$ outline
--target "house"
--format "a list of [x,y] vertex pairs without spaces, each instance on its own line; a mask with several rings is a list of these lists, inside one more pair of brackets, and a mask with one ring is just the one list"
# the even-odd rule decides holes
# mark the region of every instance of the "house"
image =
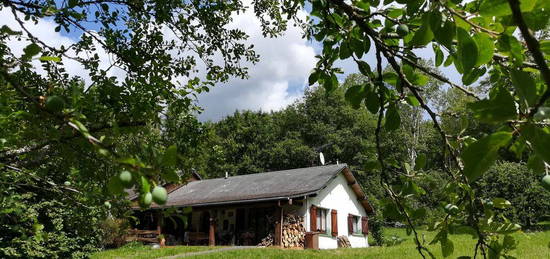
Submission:
[[[289,234],[303,240],[306,232],[318,233],[318,235],[307,234],[318,240],[318,247],[322,249],[336,248],[340,245],[336,237],[346,237],[352,247],[368,247],[368,214],[374,212],[366,197],[346,164],[338,164],[236,176],[203,180],[197,175],[188,184],[169,189],[168,202],[162,206],[155,205],[148,211],[136,211],[136,215],[140,220],[140,228],[156,229],[165,236],[171,236],[176,241],[193,244],[228,245],[256,245],[271,234],[274,245],[288,247]],[[286,218],[298,219],[300,227],[289,230],[285,229]],[[160,217],[159,209],[173,214],[170,220]],[[296,242],[295,246],[303,246],[303,242]]]

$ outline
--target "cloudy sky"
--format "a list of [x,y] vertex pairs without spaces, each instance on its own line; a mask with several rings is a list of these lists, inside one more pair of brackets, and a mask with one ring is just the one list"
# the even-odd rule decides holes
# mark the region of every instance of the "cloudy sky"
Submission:
[[[315,55],[320,52],[320,44],[303,39],[301,28],[290,26],[284,35],[278,38],[264,38],[261,33],[260,24],[252,12],[249,11],[234,17],[234,22],[230,25],[243,30],[250,36],[249,43],[255,45],[255,50],[260,56],[260,62],[249,67],[249,80],[234,79],[224,84],[219,84],[209,92],[199,95],[198,103],[205,110],[198,118],[203,121],[211,120],[216,121],[239,110],[249,109],[266,111],[279,110],[299,99],[307,86],[307,79],[316,62]],[[53,22],[46,20],[42,20],[36,25],[28,25],[29,30],[51,46],[70,45],[80,35],[64,35],[54,31],[55,26]],[[0,12],[0,26],[7,25],[13,28],[19,28],[6,8]],[[78,64],[65,59],[65,64],[69,72],[75,75],[86,75]],[[345,61],[336,64],[344,69],[346,74],[358,72],[353,61]],[[454,69],[440,68],[453,82],[459,82],[460,78]],[[22,54],[22,48],[28,43],[15,41],[10,43],[10,47],[18,54]],[[418,52],[420,56],[433,59],[433,54],[430,47]],[[363,58],[374,67],[375,61],[373,50]],[[99,53],[105,67],[110,64],[108,53]],[[123,71],[111,70],[112,75],[120,75]],[[344,80],[344,74],[339,80]]]

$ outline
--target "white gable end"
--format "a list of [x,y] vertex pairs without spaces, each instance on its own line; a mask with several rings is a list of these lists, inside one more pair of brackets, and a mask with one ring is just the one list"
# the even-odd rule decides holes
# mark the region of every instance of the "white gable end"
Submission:
[[351,214],[357,216],[367,216],[364,208],[358,200],[356,195],[348,184],[345,178],[342,174],[338,174],[338,176],[329,183],[327,187],[321,190],[317,196],[308,198],[305,203],[303,209],[306,229],[310,231],[310,208],[312,204],[323,209],[327,209],[326,223],[327,229],[326,234],[319,234],[319,248],[326,249],[337,248],[337,238],[331,236],[331,210],[337,210],[338,230],[338,236],[347,236],[353,248],[354,247],[368,247],[368,237],[362,234],[356,234],[348,233],[348,215]]

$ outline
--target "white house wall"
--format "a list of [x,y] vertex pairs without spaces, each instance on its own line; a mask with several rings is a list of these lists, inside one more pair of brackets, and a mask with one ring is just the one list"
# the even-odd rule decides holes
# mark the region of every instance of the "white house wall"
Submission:
[[304,204],[303,210],[306,230],[310,231],[310,220],[309,209],[312,204],[318,207],[329,209],[327,219],[327,234],[319,234],[319,249],[328,249],[337,248],[337,238],[330,236],[331,219],[330,214],[330,210],[335,209],[337,210],[338,227],[338,236],[347,236],[350,242],[352,247],[368,247],[368,237],[364,235],[350,235],[348,232],[348,214],[351,214],[359,216],[367,216],[365,211],[361,204],[357,201],[357,197],[347,182],[344,176],[340,173],[336,178],[331,181],[327,187],[320,191],[320,193],[315,197],[308,198]]

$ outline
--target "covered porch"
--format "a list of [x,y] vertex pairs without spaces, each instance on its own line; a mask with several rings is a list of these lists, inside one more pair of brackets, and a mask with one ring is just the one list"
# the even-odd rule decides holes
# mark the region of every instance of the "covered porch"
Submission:
[[[258,202],[246,202],[201,206],[193,206],[185,213],[183,208],[157,208],[145,211],[136,211],[135,215],[138,219],[138,223],[134,227],[141,230],[153,231],[158,235],[162,234],[166,239],[166,245],[194,245],[227,246],[254,246],[259,244],[267,237],[272,238],[273,245],[281,247],[283,238],[283,221],[284,215],[292,214],[297,215],[303,208],[303,199],[285,199],[281,200]],[[154,237],[149,237],[149,240],[154,240]]]

